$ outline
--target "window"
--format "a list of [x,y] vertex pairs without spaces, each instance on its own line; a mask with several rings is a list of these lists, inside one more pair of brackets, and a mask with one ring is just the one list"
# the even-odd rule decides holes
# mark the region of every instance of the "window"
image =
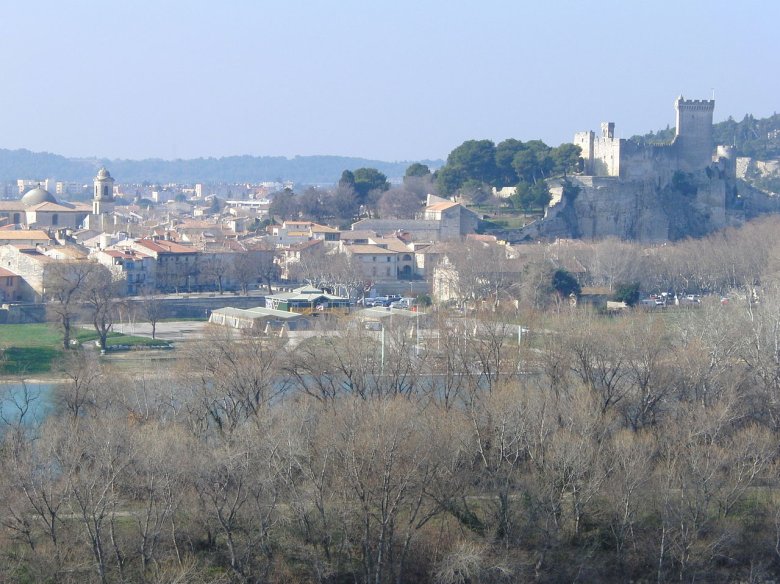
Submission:
[[391,262],[391,258],[389,255],[386,259],[386,260],[388,263]]
[[58,213],[57,215],[56,213],[52,215],[52,220],[51,224],[54,226],[58,225]]
[[372,259],[375,263],[377,258],[376,257],[376,256],[373,256]]
[[105,185],[104,187],[103,185],[103,194],[104,198],[108,198],[110,197],[109,192],[109,186]]
[[14,213],[13,218],[13,223],[16,224],[20,223],[20,214],[18,213]]

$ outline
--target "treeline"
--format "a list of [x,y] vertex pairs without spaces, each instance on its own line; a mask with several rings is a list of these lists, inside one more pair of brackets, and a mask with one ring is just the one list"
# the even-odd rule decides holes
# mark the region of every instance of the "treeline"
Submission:
[[427,165],[414,163],[406,169],[402,182],[393,187],[385,174],[374,168],[365,167],[342,171],[338,182],[333,188],[308,187],[297,193],[289,188],[274,194],[269,214],[277,220],[295,219],[333,224],[348,228],[352,222],[361,217],[379,217],[387,219],[414,219],[422,210],[428,193],[436,192],[434,177]]
[[475,203],[484,202],[491,194],[491,188],[518,187],[518,206],[529,208],[534,205],[542,206],[549,202],[549,196],[543,179],[576,170],[580,164],[580,148],[571,144],[563,144],[555,148],[550,147],[540,140],[522,141],[515,139],[508,139],[496,144],[489,140],[468,140],[453,150],[449,155],[445,165],[436,172],[436,183],[440,192],[446,195],[458,193]]
[[699,239],[688,239],[677,242],[651,245],[614,239],[587,242],[583,241],[565,241],[550,246],[546,253],[570,265],[574,260],[586,270],[580,277],[582,285],[603,286],[614,289],[618,283],[639,282],[643,291],[649,293],[666,291],[725,295],[731,292],[759,287],[766,281],[778,275],[777,259],[780,253],[773,235],[780,226],[780,219],[776,216],[767,216],[736,228],[728,228]]
[[177,369],[120,375],[86,353],[75,353],[62,371],[67,380],[55,390],[56,411],[41,423],[29,419],[36,396],[28,392],[15,400],[17,416],[4,416],[0,472],[0,580],[18,582],[483,582],[768,581],[780,568],[776,545],[780,406],[776,352],[780,305],[774,289],[760,304],[722,306],[716,303],[669,318],[647,313],[613,320],[565,310],[536,320],[527,314],[520,344],[510,315],[489,311],[459,321],[442,315],[417,342],[407,328],[388,326],[383,335],[345,324],[334,336],[286,348],[282,341],[217,334],[191,347]]

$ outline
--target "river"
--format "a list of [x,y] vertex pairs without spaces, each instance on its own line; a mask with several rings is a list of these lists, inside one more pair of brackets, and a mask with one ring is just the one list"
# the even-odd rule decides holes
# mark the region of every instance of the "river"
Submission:
[[43,421],[53,408],[52,394],[55,383],[27,381],[14,381],[12,382],[0,382],[0,432],[6,425],[16,425],[21,421],[26,424],[36,424]]

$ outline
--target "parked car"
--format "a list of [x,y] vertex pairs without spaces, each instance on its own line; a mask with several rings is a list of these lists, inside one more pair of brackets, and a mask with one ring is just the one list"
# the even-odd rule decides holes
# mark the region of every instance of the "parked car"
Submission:
[[415,299],[410,297],[404,297],[391,303],[390,306],[392,308],[407,309],[411,309],[415,302]]
[[365,298],[363,303],[365,307],[389,306],[391,301],[387,296],[379,296],[372,298]]

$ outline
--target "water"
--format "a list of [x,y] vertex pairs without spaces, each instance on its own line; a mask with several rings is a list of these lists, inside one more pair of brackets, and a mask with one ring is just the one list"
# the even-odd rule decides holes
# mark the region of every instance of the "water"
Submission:
[[32,425],[40,424],[49,414],[53,408],[52,397],[54,384],[50,383],[24,382],[2,382],[0,386],[0,433],[7,426],[15,426],[19,424]]

